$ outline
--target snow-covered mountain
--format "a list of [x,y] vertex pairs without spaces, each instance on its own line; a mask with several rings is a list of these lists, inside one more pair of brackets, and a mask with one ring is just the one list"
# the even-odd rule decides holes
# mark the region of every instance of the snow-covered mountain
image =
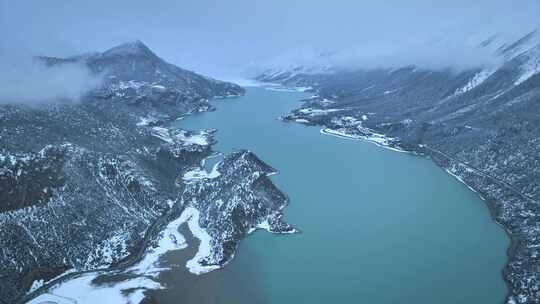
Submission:
[[[515,41],[509,42],[498,36],[493,36],[488,39],[479,40],[475,43],[469,42],[476,46],[470,50],[481,49],[485,54],[489,54],[494,60],[489,60],[490,64],[484,62],[464,68],[453,68],[452,63],[448,63],[447,68],[453,72],[458,79],[461,74],[474,74],[467,76],[461,92],[465,91],[480,84],[499,69],[506,69],[515,64],[516,72],[513,83],[518,84],[526,80],[539,72],[538,60],[539,56],[540,38],[538,31],[533,31]],[[441,71],[445,69],[435,69],[422,65],[416,65],[414,61],[401,65],[379,63],[376,68],[363,68],[353,62],[355,57],[353,49],[348,51],[335,52],[318,56],[319,60],[311,60],[309,64],[298,65],[290,64],[277,64],[270,67],[258,75],[256,79],[266,82],[275,82],[294,86],[296,80],[300,81],[306,76],[311,76],[344,73],[359,73],[380,70],[393,71],[410,68],[415,71],[423,70],[434,71]],[[351,58],[350,62],[344,61],[339,60],[343,57]]]
[[[100,87],[86,93],[79,102],[48,103],[36,106],[19,103],[0,104],[0,303],[19,303],[33,297],[58,276],[70,276],[82,271],[101,269],[121,268],[141,259],[146,249],[156,243],[163,227],[182,216],[191,221],[195,213],[199,215],[198,232],[205,234],[204,250],[190,262],[195,269],[217,269],[232,258],[240,240],[264,222],[271,233],[294,232],[293,228],[281,221],[281,211],[287,202],[286,196],[273,186],[268,176],[275,171],[249,151],[238,151],[227,156],[208,174],[203,167],[203,160],[212,155],[213,130],[189,131],[169,127],[172,122],[192,112],[212,110],[209,98],[238,96],[244,92],[241,87],[186,71],[162,60],[140,41],[120,45],[105,52],[67,58],[40,57],[47,65],[56,67],[73,62],[86,65],[92,72],[104,79]],[[215,202],[219,200],[221,211],[216,213]],[[244,190],[240,193],[233,192],[238,187]],[[199,189],[206,189],[202,198]]]
[[496,37],[485,40],[481,47],[487,48],[497,60],[493,64],[463,69],[429,69],[412,65],[394,68],[362,69],[324,68],[332,72],[323,71],[311,73],[293,69],[277,72],[270,70],[257,77],[257,81],[277,83],[285,86],[311,87],[315,95],[283,118],[285,120],[324,127],[324,133],[357,139],[363,139],[385,146],[429,156],[440,166],[469,185],[485,199],[494,217],[512,236],[509,260],[504,273],[510,292],[507,303],[540,303],[540,213],[540,33],[534,31],[509,44]]
[[235,96],[243,93],[243,89],[239,86],[200,75],[191,71],[185,70],[165,61],[152,52],[145,44],[138,40],[119,45],[101,53],[92,53],[63,59],[50,57],[38,57],[51,65],[56,65],[66,63],[80,62],[84,64],[94,73],[102,76],[104,80],[104,86],[121,90],[129,88],[137,89],[143,86],[164,90],[172,90],[188,98],[203,98]]

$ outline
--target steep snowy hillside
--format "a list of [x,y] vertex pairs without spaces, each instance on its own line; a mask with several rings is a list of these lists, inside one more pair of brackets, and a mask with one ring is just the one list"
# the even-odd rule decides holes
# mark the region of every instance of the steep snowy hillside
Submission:
[[430,157],[440,166],[479,192],[491,209],[494,219],[504,227],[512,237],[513,242],[509,252],[509,262],[504,272],[510,291],[508,303],[540,303],[540,263],[538,259],[540,244],[540,109],[540,33],[532,32],[513,43],[505,44],[494,39],[487,40],[482,46],[491,49],[499,60],[497,64],[457,71],[451,68],[436,70],[409,66],[389,69],[355,69],[333,68],[331,73],[297,73],[293,71],[267,72],[257,77],[258,81],[275,83],[291,87],[311,87],[316,95],[304,101],[301,107],[284,116],[283,120],[324,127],[322,133],[355,139],[362,139],[394,149],[409,151]]
[[[143,44],[139,41],[121,45],[105,52],[63,59],[47,57],[38,58],[48,65],[57,67],[74,62],[86,65],[91,71],[104,79],[100,87],[85,94],[78,102],[53,102],[32,106],[11,101],[0,106],[0,303],[24,302],[45,289],[51,280],[64,274],[68,277],[80,272],[98,269],[122,268],[140,259],[145,249],[157,242],[160,231],[170,222],[189,212],[199,213],[198,228],[209,236],[209,252],[200,252],[194,262],[199,267],[219,267],[231,259],[239,241],[262,223],[269,223],[269,230],[276,233],[289,233],[295,230],[281,221],[281,210],[288,201],[266,176],[274,171],[249,151],[240,151],[225,157],[213,173],[205,173],[204,160],[214,154],[212,150],[214,130],[190,131],[171,128],[170,123],[192,112],[212,110],[209,98],[238,96],[244,92],[240,86],[204,77],[177,67],[162,60]],[[223,208],[219,214],[214,213],[217,199]],[[203,189],[207,198],[203,198],[197,189]],[[244,192],[233,192],[239,186]]]

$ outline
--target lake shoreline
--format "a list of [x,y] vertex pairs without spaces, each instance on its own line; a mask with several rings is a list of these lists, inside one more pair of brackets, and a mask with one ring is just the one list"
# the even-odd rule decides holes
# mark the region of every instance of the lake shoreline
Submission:
[[[220,274],[217,276],[214,274],[210,275],[210,277],[227,277],[227,273],[228,273],[232,272],[230,268],[235,269],[237,269],[233,271],[234,274],[234,271],[240,271],[242,270],[237,268],[239,263],[230,263],[233,265],[228,265],[224,268],[217,271],[216,272]],[[195,118],[193,117],[189,118],[185,118],[188,120],[188,126],[190,123],[190,121],[199,121],[202,119],[213,121],[212,119],[213,115],[217,115],[219,114],[203,113],[202,112],[203,117],[199,117]],[[162,292],[169,293],[172,295],[174,295],[174,285],[170,285],[166,282],[164,282],[165,286],[167,286],[167,290],[158,290],[152,291],[151,290],[150,295],[155,295],[156,293],[158,294]],[[161,297],[158,296],[157,299],[158,299],[156,303],[169,303],[167,299],[171,300],[174,299],[174,296],[169,296]],[[192,235],[185,235],[185,238],[189,240],[189,247],[196,246],[197,241],[195,239]],[[300,239],[294,240],[296,241],[300,241],[306,238],[311,238],[314,236],[314,232],[312,229],[308,229],[306,234]],[[213,146],[213,149],[214,148],[221,153],[226,154],[229,152],[229,148],[225,149],[221,148],[218,144],[218,146]],[[255,240],[255,241],[251,241],[248,243],[250,247],[252,246],[256,247],[252,249],[259,250],[263,249],[264,251],[264,248],[259,248],[261,247],[260,243],[259,245],[252,245],[255,243],[253,242],[257,243],[257,241]],[[425,158],[425,156],[430,156],[425,154],[420,154],[420,152],[414,151],[405,151],[409,154],[413,154],[417,156],[424,156],[420,158]],[[311,130],[307,133],[313,134],[309,136],[317,137],[321,137],[320,134],[323,134],[319,128],[319,132],[316,133]],[[302,203],[297,200],[299,199],[294,196],[290,199],[292,199],[296,202],[294,207],[296,208],[300,207],[301,210],[303,208],[297,204]],[[250,258],[242,254],[238,255],[240,256],[235,257],[235,261],[237,259],[245,260],[249,260]],[[371,143],[378,147],[379,148],[383,148],[386,150],[388,150],[388,148],[377,144],[377,143],[366,140],[366,142]],[[288,166],[283,166],[283,163],[281,163],[281,167],[280,171],[290,171],[291,168],[287,167]],[[339,136],[339,138],[359,140],[362,140],[362,138],[353,138],[343,137]],[[219,138],[218,142],[221,142],[221,144],[225,143],[226,139]],[[348,271],[354,271],[351,273],[355,273],[356,269],[355,267],[351,267]],[[239,103],[236,107],[242,110],[245,105],[240,105]],[[226,146],[236,146],[239,144],[235,144],[227,143]],[[267,266],[265,265],[259,265],[258,267],[263,269]],[[200,123],[196,123],[194,124],[198,126],[192,129],[199,129],[201,128],[197,125]],[[274,160],[270,159],[267,159],[270,163],[274,164]],[[421,282],[411,282],[411,284],[421,284]],[[181,263],[177,265],[184,267],[183,262],[179,262]],[[282,128],[279,123],[277,124],[277,128]],[[283,190],[288,194],[289,194],[289,190],[288,192],[286,188]],[[258,236],[254,239],[259,239],[262,237],[258,235],[256,235]],[[259,155],[260,150],[255,149],[255,150]],[[297,254],[302,252],[296,252],[299,250],[295,250],[294,253]],[[275,119],[272,120],[272,124],[275,124]],[[185,255],[185,253],[180,253],[179,256]],[[263,282],[262,286],[267,286],[268,283],[264,284]],[[191,248],[197,252],[197,248]],[[186,283],[188,287],[192,283]],[[335,252],[337,258],[339,255],[337,251],[336,254]],[[171,276],[169,275],[164,277],[167,278],[165,277],[171,278]],[[275,164],[280,164],[279,160],[278,162],[275,162]],[[221,131],[223,129],[221,128],[216,128]],[[278,176],[278,180],[281,179],[281,176]],[[187,230],[185,226],[185,224],[183,230]],[[281,93],[288,94],[288,92],[287,92],[283,92]],[[257,130],[254,130],[254,133],[257,133]],[[284,135],[285,135],[290,131],[286,131],[288,132],[283,134]],[[437,167],[442,168],[441,166],[437,165]],[[331,193],[330,189],[327,193]],[[193,240],[195,240],[194,244],[192,244]],[[278,186],[281,183],[277,182]],[[299,227],[304,228],[302,224],[301,226]],[[247,139],[248,144],[249,143],[249,139]],[[271,91],[275,92],[277,91],[273,90]],[[257,98],[257,95],[253,96]],[[183,124],[184,122],[185,121],[180,122]],[[138,261],[134,261],[135,264]],[[174,284],[174,282],[171,282],[171,284]],[[326,288],[324,292],[327,292]],[[265,237],[264,237],[262,238],[269,239]],[[159,282],[162,283],[161,279]],[[169,291],[169,285],[170,287],[171,288]],[[220,133],[218,131],[218,134],[222,134]],[[302,246],[301,244],[297,246]],[[269,265],[268,267],[273,267]],[[234,288],[232,292],[234,293]],[[307,129],[311,129],[309,128],[304,128]],[[334,135],[332,134],[327,134],[330,135]],[[389,149],[389,150],[393,150],[394,149]],[[399,151],[399,152],[403,152],[404,151]],[[165,301],[166,302],[161,302],[161,301]],[[303,127],[300,129],[304,129]],[[350,197],[348,198],[352,198],[354,197]],[[268,254],[272,255],[272,253]],[[502,283],[501,281],[501,285],[503,285]],[[207,283],[210,284],[211,287],[211,283]],[[234,105],[234,103],[232,104],[231,105]],[[264,152],[263,155],[261,156],[264,156]],[[182,125],[179,126],[182,127]],[[432,162],[434,162],[433,159]],[[219,112],[221,111],[216,111]],[[190,129],[192,128],[187,128]],[[224,129],[223,132],[225,131]],[[445,175],[447,174],[446,172]],[[338,250],[340,249],[335,249]]]
[[[346,129],[342,130],[334,130],[325,125],[310,121],[309,118],[302,118],[300,121],[292,119],[281,119],[282,121],[295,123],[307,126],[317,126],[322,127],[319,132],[324,135],[328,135],[347,140],[360,140],[374,145],[381,148],[400,153],[409,153],[419,157],[428,158],[438,167],[467,187],[471,191],[478,195],[488,209],[490,215],[490,219],[504,231],[510,242],[506,251],[507,259],[504,267],[501,271],[501,276],[507,287],[507,297],[500,303],[507,303],[508,299],[512,296],[511,289],[511,283],[507,278],[507,268],[512,258],[516,252],[516,247],[519,240],[513,233],[506,228],[504,224],[497,219],[497,214],[499,211],[496,206],[497,201],[484,198],[480,189],[472,183],[469,183],[464,180],[464,177],[450,171],[449,168],[437,161],[435,155],[429,151],[436,151],[424,145],[418,145],[418,149],[406,149],[398,145],[393,145],[382,143],[372,140],[367,136],[356,135],[355,133],[348,134]],[[455,162],[456,160],[451,158],[438,150],[437,152],[447,158],[451,161]],[[459,162],[460,165],[468,166],[469,165]],[[378,134],[388,138],[384,133]],[[293,87],[287,89],[294,90],[296,89]]]
[[[298,174],[292,174],[297,177],[291,180],[290,174],[295,170],[297,170],[297,166],[289,163],[291,161],[295,162],[297,155],[303,151],[311,154],[315,151],[324,151],[316,154],[333,153],[327,155],[338,155],[342,153],[356,153],[352,151],[358,151],[350,144],[346,144],[349,148],[344,149],[340,148],[336,151],[332,150],[332,152],[327,151],[328,148],[338,146],[345,146],[339,143],[341,141],[336,141],[332,139],[323,139],[329,136],[320,136],[321,132],[321,128],[306,128],[303,126],[297,126],[301,124],[309,126],[319,126],[308,122],[302,123],[300,120],[299,124],[288,124],[281,123],[275,124],[276,119],[280,121],[280,116],[284,113],[286,113],[298,105],[298,100],[305,98],[304,95],[309,96],[305,94],[303,89],[296,90],[298,89],[276,90],[272,86],[269,90],[263,86],[258,86],[251,89],[248,88],[248,92],[246,100],[241,100],[250,104],[244,104],[241,102],[224,105],[215,113],[205,114],[200,114],[204,117],[200,119],[188,119],[187,121],[183,121],[181,126],[185,126],[186,123],[188,129],[195,129],[200,128],[215,127],[220,130],[218,138],[218,151],[225,152],[239,145],[239,142],[245,142],[250,148],[254,147],[254,151],[269,162],[278,166],[284,175],[280,175],[276,180],[287,193],[291,195],[290,198],[296,202],[293,207],[293,209],[303,208],[298,206],[304,204],[313,202],[313,198],[308,200],[304,203],[298,198],[298,194],[294,194],[294,189],[288,189],[287,185],[294,185],[296,184],[295,180],[302,179]],[[497,287],[498,292],[492,295],[498,294],[496,301],[491,300],[488,302],[497,302],[504,298],[507,291],[507,287],[498,270],[504,268],[506,258],[504,255],[505,250],[509,247],[506,246],[508,238],[505,233],[501,233],[500,236],[494,236],[495,246],[499,247],[498,244],[500,244],[499,239],[503,242],[504,246],[496,250],[497,254],[501,256],[500,265],[497,261],[497,267],[492,267],[489,272],[495,273],[489,276],[491,277],[485,281],[490,283],[481,284],[481,285],[494,284],[490,282],[496,281],[501,283],[495,283]],[[338,162],[337,167],[334,167],[333,171],[328,171],[328,166],[334,162],[334,157],[329,157],[331,158],[323,157],[329,161],[315,159],[311,161],[316,161],[321,164],[325,163],[319,170],[323,170],[326,174],[319,174],[321,179],[325,179],[325,176],[343,176],[344,173],[350,170],[356,171],[367,164],[362,162],[363,157],[360,157],[360,161],[355,163],[359,165],[357,166],[347,167],[346,171],[339,171],[343,162],[348,162],[347,158],[341,159],[337,159]],[[328,195],[339,194],[339,202],[345,203],[349,200],[358,200],[362,201],[362,196],[360,197],[349,194],[344,194],[340,191],[335,189],[340,187],[342,177],[338,178],[340,179],[331,178],[333,183],[331,187],[328,187],[329,183],[325,183],[322,191],[327,193]],[[266,150],[273,149],[265,143],[264,137],[262,138],[254,134],[264,134],[273,135],[275,130],[275,136],[282,139],[274,143],[274,140],[267,139],[269,145],[280,143],[277,145],[286,145],[284,152],[288,160],[280,160],[280,155],[275,155],[276,151],[272,154],[267,154]],[[479,224],[484,226],[489,224],[490,228],[487,230],[491,231],[492,227],[497,231],[493,233],[499,234],[499,226],[493,225],[493,221],[485,216],[485,206],[475,205],[481,207],[473,207],[474,210],[479,210],[482,214],[482,220],[478,222],[487,224]],[[359,153],[373,153],[377,159],[383,156],[382,158],[397,159],[391,154],[385,153],[379,154],[378,149],[368,148],[361,148],[367,145],[362,144],[358,150],[363,151]],[[299,225],[306,234],[299,240],[300,244],[292,246],[301,246],[302,240],[307,237],[308,239],[313,237],[317,238],[317,236],[312,236],[315,232],[313,227],[309,228],[303,224]],[[419,278],[418,282],[412,280],[411,285],[422,284],[424,278],[429,278],[431,274],[428,274],[428,276],[423,278]],[[420,150],[414,151],[402,149],[409,153],[399,153],[394,155],[403,154],[421,154]],[[477,292],[471,292],[467,287],[463,286],[463,292],[474,296]],[[341,270],[350,273],[356,273],[355,267],[344,269]],[[265,259],[273,259],[272,254],[261,252],[262,256],[265,256]],[[304,145],[310,145],[315,148],[308,151],[303,150]],[[244,122],[244,120],[239,117],[245,117],[246,114],[254,116],[250,117],[248,122]],[[466,243],[470,237],[464,237],[465,241],[464,245],[476,251],[475,249],[470,247],[470,244]],[[259,251],[258,247],[265,246],[260,244],[258,245],[247,245],[249,246],[253,246],[253,250]],[[325,288],[323,293],[328,294],[332,292],[332,288]],[[339,236],[347,238],[351,237],[349,233],[344,233]],[[288,95],[284,97],[276,93],[277,91],[281,91]],[[290,210],[287,214],[293,216],[298,210],[294,211]],[[365,226],[370,224],[367,223],[362,224],[363,229],[372,230]],[[483,234],[484,229],[478,229],[476,234]],[[339,256],[344,253],[342,251],[331,253]],[[280,298],[285,294],[274,294],[278,300]],[[233,117],[238,117],[239,120],[231,124],[231,123],[226,122],[237,119]],[[427,155],[425,153],[417,156],[424,156],[417,159],[425,159]],[[419,163],[413,160],[412,165],[406,165],[406,167],[415,167],[414,163]],[[369,191],[371,190],[362,190],[362,187],[361,187],[355,189],[362,192]],[[434,170],[438,171],[440,170],[440,166],[433,166]],[[344,218],[341,220],[343,224],[350,222]],[[426,162],[426,166],[432,166],[432,161]],[[415,250],[407,250],[403,253],[409,254]],[[260,243],[260,241],[251,241],[247,244]],[[263,237],[266,241],[264,242],[275,242],[270,240],[266,237]],[[470,267],[469,262],[464,262],[465,267]],[[450,220],[446,220],[443,225],[447,226]],[[268,122],[268,127],[272,130],[267,130],[267,123],[263,123],[263,120]],[[474,201],[478,200],[476,195],[472,195]],[[325,235],[325,232],[317,230],[317,233],[323,233],[320,235]],[[447,176],[447,172],[443,172],[440,176]],[[262,262],[262,268],[265,268],[266,262]],[[343,207],[346,211],[350,208],[345,205]],[[289,181],[285,183],[279,181],[284,179]],[[274,265],[273,269],[276,267],[281,268],[281,265]],[[377,137],[377,143],[383,139],[378,137]],[[460,241],[455,240],[459,246],[454,248],[459,248]],[[399,244],[399,240],[395,243],[389,243],[394,245]],[[452,180],[441,177],[444,184],[444,180]],[[359,140],[362,138],[346,138],[351,139]],[[460,289],[457,289],[457,296],[458,298]],[[468,207],[465,206],[465,212],[468,212]],[[314,212],[310,207],[309,214]],[[455,295],[451,295],[447,299],[453,298]],[[298,293],[304,296],[303,292],[298,291]],[[297,152],[291,154],[291,149]],[[388,229],[393,229],[391,223]],[[446,252],[451,252],[455,249],[450,249]],[[365,181],[369,183],[372,178],[368,178],[370,179]],[[479,226],[474,224],[472,225],[464,225],[467,226]],[[382,199],[381,203],[385,201],[382,197],[378,199]],[[388,150],[388,148],[383,146],[384,150]],[[333,197],[329,200],[334,200],[337,198]],[[464,193],[470,193],[467,189]],[[273,246],[279,246],[278,242]],[[245,259],[241,255],[239,259]],[[223,271],[228,272],[227,267]],[[307,172],[305,167],[302,171]],[[443,206],[451,206],[452,205],[446,204]],[[281,120],[287,122],[286,118]],[[278,148],[278,150],[282,150],[285,148]],[[462,200],[469,200],[466,198],[462,198]],[[301,249],[292,250],[296,252]],[[333,141],[339,144],[332,144]],[[396,172],[399,176],[402,173]],[[417,204],[413,201],[411,201],[412,204]],[[233,264],[228,267],[235,267]],[[285,135],[286,140],[282,140]],[[269,247],[270,252],[274,252]],[[367,250],[372,250],[369,248],[364,248]],[[480,253],[486,249],[481,249]],[[360,254],[364,254],[362,249]],[[302,215],[295,214],[297,217]],[[489,254],[490,258],[494,255]],[[260,114],[261,111],[266,114]],[[321,144],[320,150],[318,144]],[[366,174],[360,174],[361,177]],[[462,193],[461,190],[456,193]],[[492,237],[492,234],[486,237]],[[303,246],[312,246],[307,244]],[[377,227],[376,223],[373,228]],[[250,130],[246,132],[246,128]],[[318,129],[316,133],[314,129]],[[250,138],[253,134],[254,138]],[[315,141],[318,143],[310,143]],[[396,158],[400,159],[403,157],[398,157]],[[458,186],[458,188],[462,188],[462,186]],[[269,282],[266,284],[274,284]],[[278,287],[282,289],[286,287]],[[249,121],[252,121],[250,126]],[[302,155],[301,158],[306,158]],[[452,261],[456,266],[455,261]],[[222,125],[221,128],[217,126]],[[316,138],[323,138],[320,140]],[[378,148],[382,147],[380,144]],[[306,182],[310,184],[313,182]],[[321,191],[314,191],[317,193]],[[239,136],[242,140],[238,139]],[[485,248],[491,247],[490,245]],[[332,133],[327,135],[333,135]],[[428,162],[431,165],[427,165]],[[384,164],[380,164],[379,167]],[[317,187],[316,185],[311,187]],[[447,227],[442,229],[448,229]],[[356,236],[352,237],[356,239]],[[445,256],[447,253],[443,253]],[[468,255],[465,252],[464,255]],[[500,291],[501,295],[498,295]],[[285,303],[288,303],[286,299]],[[423,303],[421,300],[419,303]],[[447,209],[446,207],[442,209]],[[280,301],[283,302],[283,299]]]

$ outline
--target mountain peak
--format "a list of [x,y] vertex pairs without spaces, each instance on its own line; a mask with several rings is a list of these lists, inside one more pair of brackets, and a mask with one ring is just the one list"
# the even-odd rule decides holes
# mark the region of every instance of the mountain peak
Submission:
[[158,57],[141,41],[139,40],[129,41],[130,42],[123,43],[108,50],[103,53],[104,56],[115,56],[136,55],[143,55],[147,56]]

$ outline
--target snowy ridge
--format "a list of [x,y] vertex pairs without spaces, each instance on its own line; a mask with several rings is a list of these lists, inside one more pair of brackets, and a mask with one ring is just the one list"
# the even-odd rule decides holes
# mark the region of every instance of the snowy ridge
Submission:
[[133,40],[135,41],[130,41],[117,46],[110,49],[103,53],[102,56],[118,56],[139,55],[144,55],[151,56],[149,55],[157,56],[145,45],[139,40]]

